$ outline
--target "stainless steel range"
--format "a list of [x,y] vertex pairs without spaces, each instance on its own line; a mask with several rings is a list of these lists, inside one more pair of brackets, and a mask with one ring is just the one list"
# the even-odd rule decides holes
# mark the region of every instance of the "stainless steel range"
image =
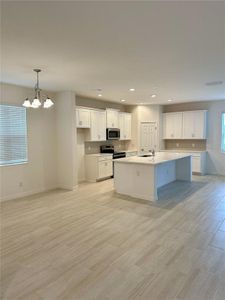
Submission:
[[[114,146],[112,145],[104,145],[100,146],[100,152],[103,153],[112,153],[113,155],[113,159],[117,159],[126,157],[126,152],[119,151],[115,151]],[[113,165],[113,174],[114,172],[114,163]]]

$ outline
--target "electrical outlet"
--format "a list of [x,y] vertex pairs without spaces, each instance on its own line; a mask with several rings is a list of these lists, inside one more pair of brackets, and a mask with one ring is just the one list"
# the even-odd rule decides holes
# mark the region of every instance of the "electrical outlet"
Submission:
[[140,171],[136,171],[136,175],[139,176],[140,176]]
[[192,147],[193,148],[195,148],[195,144],[193,142]]
[[91,146],[88,146],[88,151],[92,150],[91,149]]
[[179,143],[176,143],[176,147],[179,147]]
[[23,182],[19,182],[19,187],[23,187]]

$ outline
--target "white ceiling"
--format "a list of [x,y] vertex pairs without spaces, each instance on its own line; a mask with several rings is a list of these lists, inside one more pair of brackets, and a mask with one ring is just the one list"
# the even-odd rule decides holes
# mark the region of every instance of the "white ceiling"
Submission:
[[[43,69],[40,79],[41,87],[53,91],[72,90],[83,96],[97,97],[98,93],[95,89],[102,88],[102,99],[116,101],[126,98],[126,103],[166,103],[171,98],[175,102],[225,99],[225,2],[221,1],[150,1],[146,2],[136,1],[130,2],[126,1],[54,2],[12,1],[2,3],[2,81],[25,86],[34,86],[35,76],[32,69],[36,67]],[[206,86],[205,82],[220,81],[224,84],[215,86]],[[135,92],[130,92],[128,88],[136,88]],[[151,98],[151,94],[157,94],[156,98]]]

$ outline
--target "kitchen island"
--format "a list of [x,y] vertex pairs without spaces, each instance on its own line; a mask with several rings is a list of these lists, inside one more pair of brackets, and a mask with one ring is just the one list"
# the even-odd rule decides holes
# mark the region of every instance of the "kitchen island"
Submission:
[[186,181],[192,181],[192,176],[191,155],[185,154],[156,152],[155,157],[147,157],[135,156],[114,160],[114,184],[116,192],[133,197],[151,201],[158,200],[158,196],[157,189],[173,181],[179,180]]

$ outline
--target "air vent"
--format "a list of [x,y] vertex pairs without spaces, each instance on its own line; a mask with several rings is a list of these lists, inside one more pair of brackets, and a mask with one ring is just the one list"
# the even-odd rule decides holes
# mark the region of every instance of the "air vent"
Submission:
[[222,85],[223,83],[223,81],[214,81],[210,82],[205,83],[207,84],[205,85],[210,86]]

